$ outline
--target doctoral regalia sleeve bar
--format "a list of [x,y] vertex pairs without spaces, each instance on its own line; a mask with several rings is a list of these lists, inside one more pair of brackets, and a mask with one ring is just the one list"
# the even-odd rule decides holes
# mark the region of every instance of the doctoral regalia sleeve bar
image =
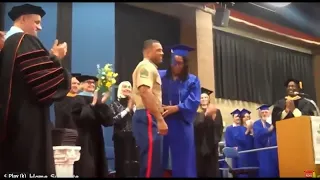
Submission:
[[[18,51],[16,55],[16,62],[17,66],[22,74],[23,77],[34,93],[38,99],[39,102],[44,102],[54,96],[62,82],[65,83],[64,80],[65,80],[64,71],[60,64],[55,62],[51,60],[49,54],[41,44],[38,38],[30,35],[24,34],[24,35],[19,46]],[[31,43],[34,46],[30,46]]]

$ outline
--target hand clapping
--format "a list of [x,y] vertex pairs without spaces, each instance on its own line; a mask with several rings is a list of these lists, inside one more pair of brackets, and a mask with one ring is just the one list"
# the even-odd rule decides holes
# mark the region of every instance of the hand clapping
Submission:
[[58,59],[62,60],[65,56],[67,52],[67,43],[63,42],[65,43],[58,44],[58,40],[55,40],[55,41],[52,48],[51,49],[51,53],[57,57]]
[[97,102],[98,98],[98,90],[95,90],[94,93],[93,100],[91,104],[93,106],[95,106]]
[[5,32],[1,31],[0,32],[0,50],[3,48],[5,39]]
[[286,100],[286,104],[285,108],[286,106],[285,110],[288,114],[289,110],[291,113],[295,108],[294,101],[290,100]]
[[214,121],[216,116],[217,111],[217,107],[216,109],[215,105],[211,104],[209,104],[206,110],[205,115],[207,116],[211,116]]
[[246,135],[247,133],[247,135],[251,133],[253,129],[253,123],[249,120],[245,122],[249,122],[247,124],[247,129],[245,133]]
[[128,102],[127,107],[131,110],[133,110],[134,104],[134,102],[131,96],[128,96]]

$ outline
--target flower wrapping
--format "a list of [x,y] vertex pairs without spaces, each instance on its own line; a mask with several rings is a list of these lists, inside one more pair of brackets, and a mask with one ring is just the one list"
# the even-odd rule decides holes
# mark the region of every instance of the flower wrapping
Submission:
[[106,92],[110,91],[111,87],[116,84],[116,78],[118,75],[118,73],[115,73],[113,70],[112,64],[106,64],[102,69],[98,63],[97,68],[98,72],[97,76],[98,80],[97,86],[97,90],[101,92]]

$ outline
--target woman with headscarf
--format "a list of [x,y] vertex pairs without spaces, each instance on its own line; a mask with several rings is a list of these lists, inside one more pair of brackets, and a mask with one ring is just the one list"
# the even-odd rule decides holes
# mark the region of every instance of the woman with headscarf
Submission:
[[113,138],[114,143],[115,163],[116,177],[120,178],[121,177],[139,177],[139,171],[138,150],[132,132],[132,117],[135,109],[134,102],[131,96],[132,87],[130,81],[124,81],[119,84],[117,95],[117,99],[109,106],[113,112],[114,129]]
[[200,101],[200,105],[198,109],[196,118],[194,123],[194,127],[196,151],[197,173],[198,177],[219,177],[219,165],[218,161],[219,157],[218,150],[218,144],[221,140],[223,128],[222,118],[220,110],[215,108],[214,105],[210,104],[209,95],[213,92],[204,88],[201,88],[202,92]]

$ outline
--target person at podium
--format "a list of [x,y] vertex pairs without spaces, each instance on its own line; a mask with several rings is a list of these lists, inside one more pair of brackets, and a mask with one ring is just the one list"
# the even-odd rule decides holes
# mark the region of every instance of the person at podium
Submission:
[[298,80],[290,78],[285,82],[285,86],[287,91],[287,96],[282,99],[281,99],[274,104],[274,107],[272,113],[272,123],[274,127],[276,123],[276,122],[281,120],[295,117],[299,117],[303,115],[313,116],[314,114],[313,109],[314,111],[313,105],[307,100],[305,98],[298,95],[299,93],[302,89],[302,84],[303,83]]

